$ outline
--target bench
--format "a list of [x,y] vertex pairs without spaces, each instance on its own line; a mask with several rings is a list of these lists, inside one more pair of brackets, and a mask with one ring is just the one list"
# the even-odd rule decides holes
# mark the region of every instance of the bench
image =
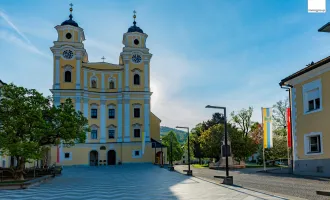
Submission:
[[214,176],[214,178],[219,178],[223,179],[223,180],[222,184],[231,185],[233,185],[233,176]]

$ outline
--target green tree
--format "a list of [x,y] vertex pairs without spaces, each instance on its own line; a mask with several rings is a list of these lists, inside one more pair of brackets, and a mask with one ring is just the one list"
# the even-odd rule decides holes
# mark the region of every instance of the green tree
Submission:
[[228,124],[228,133],[231,145],[232,155],[234,159],[238,162],[244,160],[250,156],[258,150],[258,145],[253,139],[253,138],[247,135],[236,127],[230,124]]
[[244,134],[246,136],[250,133],[253,123],[251,119],[252,117],[253,109],[254,108],[250,107],[247,109],[241,109],[240,111],[236,112],[233,111],[231,114],[232,120],[234,125],[236,125]]
[[[190,133],[189,137],[189,141],[190,155],[190,159],[191,161],[194,157],[194,140],[197,138],[198,139],[196,136]],[[188,152],[188,140],[187,140],[184,145],[184,150]]]
[[[273,141],[273,147],[271,148],[266,148],[265,151],[265,161],[270,160],[274,161],[280,159],[287,159],[287,141],[286,137],[282,136],[274,136]],[[263,149],[261,145],[261,148],[259,148],[260,161],[264,160],[263,159]]]
[[286,122],[286,108],[290,107],[289,106],[289,101],[287,97],[286,99],[275,102],[277,103],[273,105],[273,123],[274,129],[273,133],[276,135],[285,136],[287,135]]
[[205,156],[205,157],[219,159],[221,154],[221,149],[224,133],[224,126],[221,124],[215,124],[207,130],[204,131],[199,138],[200,144],[201,144],[201,148]]
[[203,131],[202,124],[203,123],[198,123],[191,131],[191,140],[193,152],[194,157],[199,159],[199,163],[201,164],[201,160],[204,156],[203,151],[202,153],[201,145],[199,139],[200,136]]
[[[172,157],[173,158],[172,160],[174,161],[181,160],[181,159],[183,155],[183,149],[180,143],[179,143],[175,133],[172,131],[171,130],[168,134],[162,137],[162,142],[167,148],[167,155],[168,161],[170,161]],[[171,153],[171,140],[172,142],[172,146],[173,156]]]
[[70,99],[67,99],[65,103],[58,107],[53,106],[53,103],[50,97],[46,98],[40,93],[33,89],[28,89],[16,86],[13,84],[9,84],[2,87],[2,97],[0,100],[0,139],[1,153],[10,156],[16,157],[17,161],[17,166],[14,170],[17,178],[24,180],[24,171],[25,163],[29,160],[41,159],[49,146],[58,144],[62,140],[67,146],[71,146],[78,142],[84,142],[86,137],[85,133],[89,131],[88,122],[81,112],[76,112]]

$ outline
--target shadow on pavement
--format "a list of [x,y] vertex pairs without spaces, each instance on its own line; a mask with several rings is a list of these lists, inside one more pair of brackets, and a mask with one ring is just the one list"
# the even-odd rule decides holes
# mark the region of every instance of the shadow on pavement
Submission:
[[303,179],[315,180],[320,181],[329,182],[330,180],[330,178],[326,177],[318,177],[305,175],[291,174],[288,170],[272,169],[273,170],[268,170],[264,171],[262,170],[256,172],[267,176],[282,177],[294,178]]

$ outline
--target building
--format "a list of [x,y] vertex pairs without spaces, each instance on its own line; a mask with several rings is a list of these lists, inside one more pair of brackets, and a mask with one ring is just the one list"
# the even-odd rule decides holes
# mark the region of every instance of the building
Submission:
[[[123,36],[122,41],[124,47],[119,56],[119,63],[115,64],[104,62],[89,62],[87,50],[84,48],[85,32],[73,19],[71,6],[69,19],[55,27],[59,36],[51,48],[54,60],[54,75],[52,93],[56,107],[67,98],[71,98],[77,111],[81,111],[88,120],[92,132],[86,133],[87,141],[83,144],[77,144],[73,147],[67,148],[63,144],[58,147],[51,147],[50,162],[65,165],[112,165],[124,163],[139,163],[143,162],[152,163],[157,162],[154,149],[159,146],[160,136],[160,124],[161,120],[150,111],[150,100],[152,93],[150,89],[150,62],[152,55],[146,45],[147,34],[136,25],[135,14],[133,24]],[[143,139],[145,144],[143,149]]]
[[[287,77],[280,82],[281,87],[286,87],[290,89],[291,111],[292,134],[293,150],[293,172],[296,174],[302,174],[318,176],[326,176],[330,177],[330,127],[328,122],[330,111],[330,56],[316,62],[311,63],[301,70]],[[319,32],[329,32],[330,28],[329,23],[319,29]]]

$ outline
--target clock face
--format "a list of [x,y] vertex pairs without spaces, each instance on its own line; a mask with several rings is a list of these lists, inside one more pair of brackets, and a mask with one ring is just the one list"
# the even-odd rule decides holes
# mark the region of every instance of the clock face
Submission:
[[73,52],[70,50],[65,50],[63,53],[63,57],[66,59],[71,59],[73,56]]
[[132,57],[132,62],[136,63],[140,63],[142,59],[140,55],[134,54]]

